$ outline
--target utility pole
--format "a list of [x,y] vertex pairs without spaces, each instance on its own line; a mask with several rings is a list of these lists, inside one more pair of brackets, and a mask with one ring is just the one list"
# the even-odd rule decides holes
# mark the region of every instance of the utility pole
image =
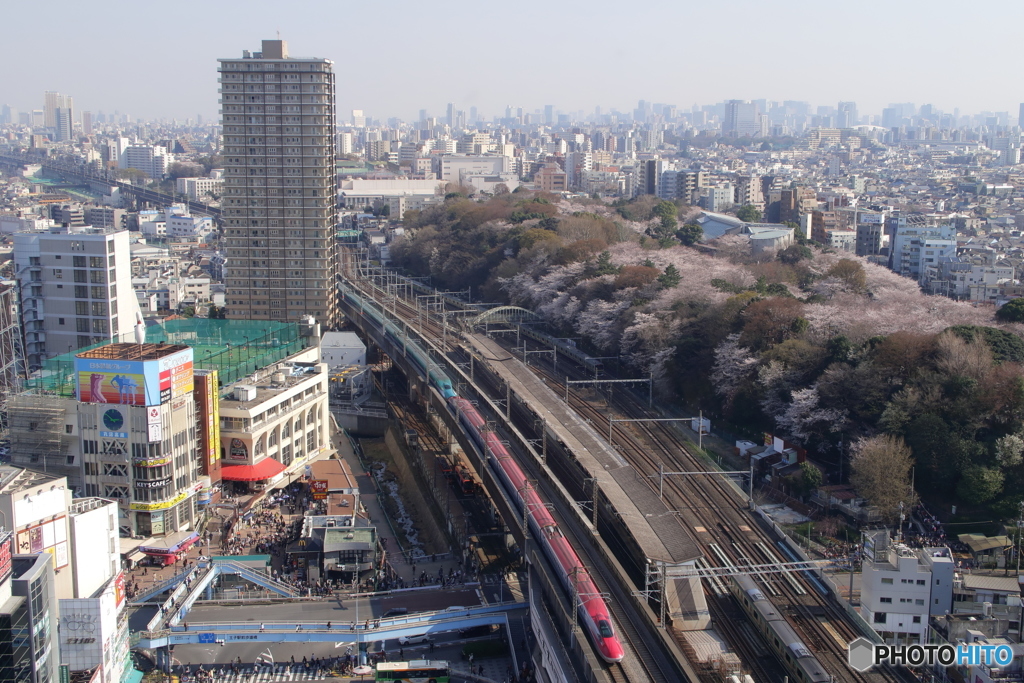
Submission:
[[702,410],[699,410],[698,435],[698,448],[703,451],[702,445],[703,425],[703,416]]
[[1020,575],[1021,557],[1021,533],[1024,528],[1024,500],[1020,504],[1019,518],[1017,525],[1017,553],[1016,572],[1018,576]]

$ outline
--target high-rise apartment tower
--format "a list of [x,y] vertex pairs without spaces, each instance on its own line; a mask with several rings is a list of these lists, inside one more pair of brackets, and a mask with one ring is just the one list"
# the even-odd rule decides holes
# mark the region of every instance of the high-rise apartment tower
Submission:
[[330,59],[289,57],[284,40],[265,40],[259,53],[244,51],[241,59],[219,59],[223,146],[224,186],[222,205],[227,252],[227,306],[229,318],[294,320],[311,315],[328,328],[336,323],[336,243],[335,80]]

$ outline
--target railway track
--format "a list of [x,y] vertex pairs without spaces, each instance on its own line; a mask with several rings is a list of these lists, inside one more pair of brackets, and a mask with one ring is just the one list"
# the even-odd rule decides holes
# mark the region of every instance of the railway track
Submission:
[[[716,561],[710,565],[724,567],[785,561],[771,547],[771,539],[746,510],[746,502],[717,476],[711,476],[700,486],[698,477],[668,478],[665,483],[666,498],[685,520],[700,543]],[[801,575],[784,573],[777,575],[758,575],[758,580],[829,672],[834,673],[837,681],[876,682],[909,680],[903,672],[885,670],[862,674],[846,666],[845,643],[860,635],[847,621],[844,614]],[[619,450],[642,475],[651,476],[662,466],[668,471],[705,471],[707,466],[675,430],[661,423],[612,423],[613,442]],[[745,657],[754,674],[770,681],[776,677],[757,657],[760,646],[749,643],[749,634],[736,626],[734,608],[730,599],[712,598],[711,603],[716,626]],[[570,406],[597,428],[607,427],[610,418],[649,417],[648,411],[632,398],[631,392],[617,392],[610,408],[623,412],[611,415],[597,409],[588,398],[588,392],[570,392]],[[392,295],[389,301],[395,314],[416,322],[416,330],[437,343],[443,343],[448,356],[457,351],[451,343],[455,335],[431,314],[423,311]],[[543,354],[540,362],[529,363],[531,368],[546,379],[552,387],[564,387],[565,361],[557,374],[549,370]],[[603,566],[603,562],[587,557],[589,567]],[[617,622],[627,623],[622,614],[614,613]],[[380,295],[391,296],[379,288],[375,288]],[[638,639],[638,648],[643,649],[643,639]]]
[[[716,476],[666,478],[664,489],[666,499],[690,527],[699,543],[708,550],[707,555],[713,566],[729,567],[785,561],[770,549],[771,538],[761,532],[760,524],[746,510],[746,501]],[[904,679],[894,671],[857,673],[846,665],[845,643],[859,635],[835,606],[801,575],[785,573],[778,575],[755,575],[826,668],[838,681],[875,682]],[[662,423],[616,423],[612,422],[613,444],[641,475],[655,476],[662,466],[668,471],[705,471],[708,465],[694,454],[679,434]],[[607,427],[609,419],[650,417],[649,413],[627,392],[617,392],[611,406],[623,412],[613,415],[596,407],[592,391],[569,391],[570,406],[599,429]],[[544,359],[530,366],[555,387],[564,387],[565,365],[559,369],[560,376],[550,371]],[[726,619],[720,619],[715,626],[721,626]]]
[[[635,602],[612,568],[608,566],[595,547],[591,532],[582,524],[575,513],[566,514],[556,506],[552,513],[562,531],[576,550],[599,589],[610,597],[609,608],[618,628],[619,635],[628,647],[626,657],[620,663],[604,665],[604,670],[612,682],[636,682],[672,683],[682,680],[678,665],[658,649],[654,648],[643,634],[648,628],[647,620],[632,606]],[[561,499],[543,480],[532,458],[520,457],[519,462],[526,475],[537,482],[538,491],[548,500],[555,501]],[[434,320],[426,316],[421,322],[423,334],[433,342],[442,342],[446,331]],[[383,303],[394,316],[417,315],[417,310],[399,299],[391,299]],[[386,294],[379,287],[363,293]],[[577,637],[587,643],[582,631],[576,630]],[[426,421],[420,420],[419,425],[425,425]]]

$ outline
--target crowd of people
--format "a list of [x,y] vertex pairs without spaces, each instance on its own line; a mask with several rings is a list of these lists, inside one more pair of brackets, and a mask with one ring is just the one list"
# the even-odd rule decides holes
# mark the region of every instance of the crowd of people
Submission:
[[314,654],[308,657],[303,656],[300,662],[292,655],[289,662],[280,663],[261,660],[252,665],[244,664],[240,658],[236,661],[224,664],[200,664],[194,667],[191,662],[179,667],[181,683],[213,683],[224,680],[230,676],[255,676],[263,671],[284,673],[289,672],[293,673],[306,672],[316,677],[329,675],[340,676],[352,675],[352,671],[357,665],[357,659],[350,651],[343,655],[334,657],[318,657]]
[[824,545],[823,556],[831,562],[829,568],[843,571],[847,571],[859,568],[862,557],[862,552],[859,544],[831,540]]
[[240,519],[223,522],[221,532],[222,555],[270,554],[283,557],[288,543],[298,539],[301,529],[301,519],[288,524],[280,509],[285,501],[297,502],[291,494],[283,493],[278,496],[265,498]]
[[[458,587],[475,578],[479,580],[479,571],[474,560],[447,556],[443,567],[430,567],[443,557],[416,553],[402,569],[403,576],[388,563],[376,575],[357,586],[323,578],[312,579],[288,559],[289,546],[300,539],[303,514],[326,514],[323,502],[312,499],[303,484],[297,483],[281,491],[273,492],[247,509],[240,505],[234,509],[225,506],[217,509],[197,546],[207,546],[207,555],[268,555],[272,558],[270,572],[273,579],[294,589],[304,597],[330,597],[349,590],[387,590],[417,586]],[[294,673],[305,672],[311,677],[346,676],[359,663],[350,650],[339,657],[303,657],[300,661],[280,662],[257,661],[243,664],[241,660],[226,664],[182,665],[176,662],[175,670],[180,673],[182,683],[215,683],[233,678],[244,681],[262,672]],[[194,566],[198,560],[208,560],[204,554],[189,558],[184,555],[168,571],[140,566],[127,575],[126,589],[131,597]],[[324,629],[350,633],[380,628],[380,619],[370,621],[326,623]],[[380,650],[370,655],[372,664],[377,661],[388,661],[389,652]],[[508,680],[529,680],[522,671],[516,675],[510,670]],[[168,602],[164,616],[171,616],[178,605]],[[183,619],[180,624],[186,631],[190,627]],[[404,653],[399,649],[398,658],[404,661]],[[473,670],[481,665],[470,661]],[[429,569],[417,566],[417,562],[427,565]]]

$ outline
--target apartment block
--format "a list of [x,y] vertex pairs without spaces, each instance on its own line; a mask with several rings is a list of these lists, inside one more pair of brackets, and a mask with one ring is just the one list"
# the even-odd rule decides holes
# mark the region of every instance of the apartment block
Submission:
[[219,59],[223,145],[224,187],[222,206],[228,263],[227,284],[228,317],[239,319],[297,320],[310,315],[329,327],[336,323],[336,296],[334,282],[338,267],[334,233],[336,226],[335,79],[330,59],[290,57],[284,40],[263,40],[261,53],[244,51],[242,58]]
[[88,228],[54,228],[47,232],[22,232],[14,235],[14,256],[21,294],[21,312],[26,361],[30,370],[39,369],[44,359],[100,342],[116,340],[133,329],[139,309],[131,281],[131,257],[128,231],[107,231]]

